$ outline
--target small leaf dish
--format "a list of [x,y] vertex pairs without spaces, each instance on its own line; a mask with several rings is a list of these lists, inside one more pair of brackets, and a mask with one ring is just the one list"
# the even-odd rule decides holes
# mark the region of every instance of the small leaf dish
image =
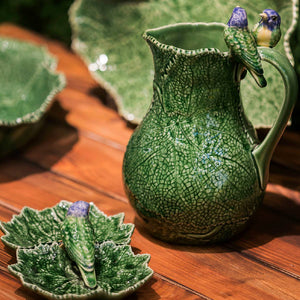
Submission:
[[29,43],[8,38],[0,37],[0,82],[1,86],[0,93],[0,157],[5,155],[26,144],[38,131],[42,124],[43,118],[53,101],[55,95],[65,87],[65,77],[61,74],[55,72],[56,66],[56,59],[50,55],[46,49]]
[[50,299],[86,299],[93,298],[108,299],[121,298],[133,292],[141,286],[152,276],[153,272],[147,265],[151,256],[147,254],[134,254],[129,244],[134,228],[134,224],[123,224],[124,215],[123,213],[108,217],[90,202],[89,220],[93,228],[95,239],[95,269],[97,285],[94,289],[88,288],[85,284],[76,265],[70,258],[61,243],[61,225],[72,202],[62,201],[56,206],[39,211],[25,206],[19,215],[14,216],[10,222],[0,222],[0,228],[6,234],[1,238],[3,243],[9,247],[17,249],[17,263],[9,266],[10,272],[19,278],[24,286]]

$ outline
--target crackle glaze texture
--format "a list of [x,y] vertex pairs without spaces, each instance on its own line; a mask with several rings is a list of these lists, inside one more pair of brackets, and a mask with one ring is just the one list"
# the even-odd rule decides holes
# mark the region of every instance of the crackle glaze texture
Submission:
[[[239,83],[234,80],[235,65],[227,54],[214,49],[183,50],[160,42],[178,45],[172,27],[168,29],[148,31],[144,36],[151,48],[154,58],[155,71],[153,100],[149,111],[130,139],[125,156],[123,168],[125,188],[131,203],[152,233],[162,239],[173,242],[186,243],[202,243],[226,240],[239,232],[244,228],[262,200],[263,192],[260,188],[257,171],[251,152],[257,143],[255,131],[245,116],[239,95]],[[182,43],[181,48],[192,49],[193,45]],[[185,28],[177,27],[180,34],[185,35]]]
[[[134,254],[129,244],[134,228],[133,224],[123,224],[124,214],[122,213],[108,217],[92,203],[89,204],[88,218],[90,223],[88,227],[84,217],[78,217],[78,223],[74,219],[74,210],[67,216],[68,211],[73,203],[62,201],[53,207],[39,211],[25,206],[19,215],[15,215],[10,222],[0,222],[0,228],[5,234],[1,238],[4,244],[17,250],[17,262],[7,267],[15,276],[19,278],[24,286],[49,299],[120,299],[130,294],[140,287],[152,276],[153,272],[148,266],[150,255],[146,254]],[[85,284],[78,267],[78,262],[74,257],[74,252],[80,248],[84,253],[80,256],[86,264],[87,255],[95,266],[96,288],[90,288]],[[92,245],[87,241],[92,239],[91,230],[94,237],[93,250],[91,250]],[[63,239],[64,246],[60,245]],[[76,239],[77,245],[73,245]],[[86,227],[85,231],[82,227]]]
[[74,205],[71,206],[68,212],[67,216],[63,222],[61,227],[62,235],[62,241],[65,249],[71,259],[71,260],[75,262],[79,269],[83,279],[87,287],[93,288],[96,286],[95,265],[95,239],[93,229],[91,224],[88,218],[88,213],[89,205],[87,202],[79,201],[74,204],[76,205],[79,202],[87,204],[87,209],[85,210],[86,216],[83,216],[79,208],[73,215],[70,211]]
[[88,288],[83,282],[81,276],[68,257],[65,251],[55,242],[52,244],[40,244],[33,248],[29,249],[18,248],[17,253],[17,263],[9,266],[9,270],[15,275],[21,278],[23,285],[49,299],[119,299],[124,297],[131,293],[147,281],[152,276],[152,270],[147,266],[150,256],[145,254],[135,255],[132,251],[130,246],[126,245],[121,245],[117,246],[112,242],[108,241],[101,244],[96,244],[95,249],[95,267],[97,282],[97,287],[93,289]]

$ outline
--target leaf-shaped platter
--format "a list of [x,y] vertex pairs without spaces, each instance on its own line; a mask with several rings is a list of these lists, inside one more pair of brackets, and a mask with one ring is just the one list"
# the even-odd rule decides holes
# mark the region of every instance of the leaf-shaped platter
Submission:
[[[295,28],[298,15],[297,0],[289,0],[283,1],[271,0],[235,1],[207,0],[195,2],[194,0],[167,0],[163,1],[153,0],[146,1],[106,0],[76,0],[70,10],[70,20],[73,33],[73,40],[72,47],[85,61],[96,80],[111,93],[117,104],[120,114],[126,119],[134,123],[139,123],[145,114],[151,102],[152,94],[153,65],[150,51],[140,35],[147,29],[180,22],[218,22],[227,23],[233,9],[237,4],[246,9],[250,28],[259,20],[259,14],[266,8],[272,8],[278,11],[282,18],[282,32],[284,36],[276,49],[287,54],[289,59],[293,61],[289,43],[290,37]],[[246,114],[256,127],[266,127],[271,126],[276,117],[281,106],[283,95],[283,87],[279,73],[269,66],[264,66],[266,70],[267,88],[259,90],[251,78],[247,76],[243,83],[242,93]]]
[[92,297],[111,298],[119,298],[131,293],[141,286],[152,276],[153,272],[147,265],[150,258],[148,254],[134,255],[129,245],[134,228],[133,224],[123,224],[124,214],[122,213],[108,217],[90,202],[89,218],[95,237],[95,267],[97,286],[94,290],[86,286],[75,263],[71,261],[65,250],[60,244],[62,238],[61,231],[61,224],[65,218],[68,210],[72,203],[67,201],[62,201],[56,206],[39,211],[25,206],[19,215],[14,216],[10,222],[0,222],[0,228],[6,234],[1,237],[4,244],[17,250],[17,263],[8,267],[15,276],[20,278],[23,285],[34,291],[51,299],[84,299]]
[[150,256],[146,254],[139,255],[134,255],[129,245],[116,245],[112,242],[106,242],[96,245],[95,252],[95,266],[97,285],[96,289],[91,289],[85,286],[77,269],[69,259],[65,251],[55,242],[52,244],[42,244],[30,249],[17,248],[17,263],[9,266],[9,270],[16,276],[20,278],[24,286],[50,299],[77,299],[98,298],[118,298],[123,297],[131,293],[145,283],[152,275],[153,271],[147,266]]
[[0,92],[0,157],[18,148],[26,143],[36,134],[42,123],[43,117],[52,103],[55,95],[65,87],[65,79],[63,75],[55,72],[56,66],[56,59],[50,55],[46,49],[24,42],[8,38],[0,37],[0,83],[1,87]]
[[[18,247],[25,248],[31,248],[40,244],[51,243],[55,241],[58,242],[62,240],[60,225],[67,213],[68,209],[72,203],[67,201],[61,201],[60,203],[53,207],[39,211],[28,207],[24,207],[19,215],[14,216],[10,222],[1,222],[0,225],[1,230],[6,234],[1,237],[4,244],[15,249]],[[134,224],[123,224],[124,217],[123,213],[108,217],[102,212],[92,203],[90,203],[89,221],[91,222],[94,231],[96,243],[102,243],[105,241],[113,241],[116,245],[129,244],[134,228]]]

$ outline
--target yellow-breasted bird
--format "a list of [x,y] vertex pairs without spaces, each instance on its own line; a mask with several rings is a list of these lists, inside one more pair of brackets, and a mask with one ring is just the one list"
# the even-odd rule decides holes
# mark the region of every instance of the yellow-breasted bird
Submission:
[[252,33],[255,39],[258,46],[270,47],[271,48],[275,47],[279,41],[281,37],[281,29],[280,31],[281,18],[279,14],[274,10],[270,9],[266,9],[259,15],[261,16],[261,20],[254,27],[252,31]]
[[254,38],[248,28],[248,24],[247,15],[245,9],[239,7],[235,7],[224,31],[224,38],[227,45],[230,51],[230,55],[239,63],[247,69],[260,87],[265,87],[267,83],[263,75],[263,70],[260,57],[258,53],[256,43]]

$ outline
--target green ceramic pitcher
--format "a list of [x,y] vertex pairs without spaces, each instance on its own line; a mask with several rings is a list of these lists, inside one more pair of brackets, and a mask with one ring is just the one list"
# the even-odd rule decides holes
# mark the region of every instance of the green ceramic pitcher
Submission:
[[223,36],[224,24],[214,23],[183,23],[147,30],[143,36],[151,48],[154,60],[153,100],[149,109],[141,124],[137,127],[128,144],[123,163],[123,174],[125,190],[132,205],[149,231],[156,237],[171,242],[191,244],[225,241],[244,229],[262,201],[268,178],[270,159],[288,121],[296,100],[297,84],[295,73],[287,58],[275,50],[262,47],[258,49],[262,60],[272,64],[280,73],[285,86],[285,96],[284,103],[276,121],[263,142],[259,143],[255,130],[244,113],[240,95],[240,82],[236,78],[236,62],[230,58]]

